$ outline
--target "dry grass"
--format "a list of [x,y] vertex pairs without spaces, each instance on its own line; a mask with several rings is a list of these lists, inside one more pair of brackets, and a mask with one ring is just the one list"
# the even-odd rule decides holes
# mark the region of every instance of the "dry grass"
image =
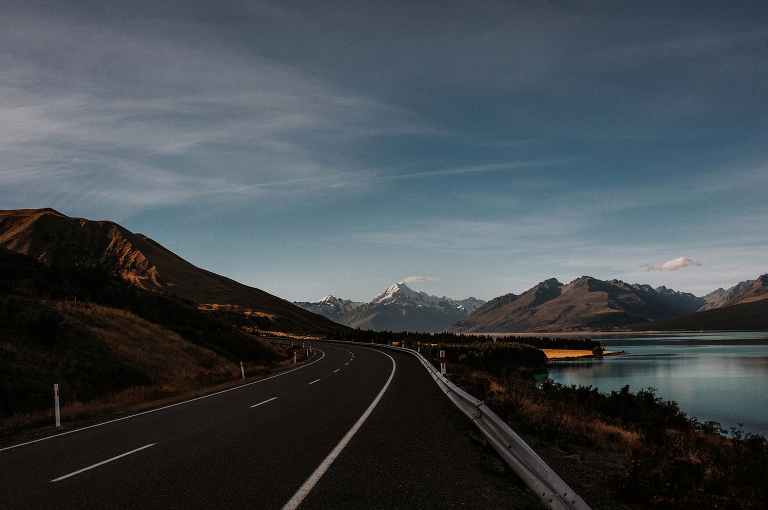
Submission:
[[531,390],[530,383],[511,377],[506,380],[485,373],[464,368],[457,379],[472,394],[485,401],[492,409],[511,410],[515,421],[521,422],[525,427],[540,435],[566,441],[575,441],[601,447],[616,447],[627,452],[640,446],[643,440],[638,433],[613,425],[579,410],[546,401],[535,391]]
[[[542,349],[548,359],[566,359],[571,358],[592,357],[593,355],[591,350],[556,349]],[[602,354],[605,355],[616,354],[614,351],[606,351]]]
[[[84,418],[134,412],[161,406],[243,384],[240,366],[208,349],[190,343],[174,332],[140,318],[127,311],[87,304],[63,301],[55,304],[61,313],[85,326],[96,339],[105,344],[116,358],[147,375],[151,381],[150,385],[132,387],[87,401],[67,400],[66,395],[62,395],[61,414],[62,423]],[[14,433],[27,428],[54,423],[53,408],[47,410],[19,413],[0,420],[0,434]],[[276,371],[288,368],[293,365],[292,352],[290,358],[268,365],[246,362],[244,368],[249,382]],[[304,351],[299,347],[299,359]],[[14,346],[2,344],[3,349]]]
[[151,380],[160,385],[203,379],[211,380],[234,377],[239,374],[239,366],[209,350],[186,341],[178,334],[140,318],[127,311],[87,304],[68,302],[59,302],[57,307],[63,314],[75,316],[82,323],[86,325],[96,338],[105,343],[116,357],[120,358],[149,376]]

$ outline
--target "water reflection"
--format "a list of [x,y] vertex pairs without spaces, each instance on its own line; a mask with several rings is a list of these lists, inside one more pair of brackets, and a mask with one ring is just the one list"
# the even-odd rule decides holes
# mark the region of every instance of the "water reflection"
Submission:
[[683,333],[636,336],[600,339],[603,346],[610,351],[625,351],[630,354],[585,360],[553,362],[547,373],[556,382],[596,387],[603,392],[618,390],[629,383],[631,391],[653,387],[659,397],[678,402],[680,408],[690,416],[696,416],[700,421],[717,420],[727,429],[743,422],[745,430],[768,436],[768,333]]

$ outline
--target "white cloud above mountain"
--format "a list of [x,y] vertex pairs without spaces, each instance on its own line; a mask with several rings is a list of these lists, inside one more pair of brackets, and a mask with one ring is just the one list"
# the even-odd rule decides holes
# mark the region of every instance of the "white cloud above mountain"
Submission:
[[702,266],[701,262],[695,262],[688,258],[684,257],[680,257],[669,261],[659,265],[653,266],[646,264],[641,265],[641,267],[647,267],[647,271],[657,270],[662,271],[666,270],[670,271],[674,271],[688,266]]
[[410,282],[435,281],[440,281],[440,279],[438,278],[433,277],[415,276],[410,276],[408,277],[403,279],[403,282],[409,283]]

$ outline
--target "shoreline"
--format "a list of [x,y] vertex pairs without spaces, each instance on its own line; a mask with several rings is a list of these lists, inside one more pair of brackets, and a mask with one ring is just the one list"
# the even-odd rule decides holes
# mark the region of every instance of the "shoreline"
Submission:
[[754,330],[659,330],[637,331],[620,330],[614,331],[599,331],[575,330],[577,331],[543,332],[498,332],[478,333],[472,332],[468,333],[464,332],[456,333],[467,336],[483,336],[495,338],[518,337],[538,337],[557,338],[580,337],[606,337],[611,336],[618,337],[650,335],[671,334],[690,334],[713,333],[768,333],[768,331]]
[[601,356],[593,354],[591,350],[558,349],[541,349],[547,357],[548,361],[572,360],[594,358],[600,358],[608,356],[627,355],[628,353],[624,351],[604,351]]

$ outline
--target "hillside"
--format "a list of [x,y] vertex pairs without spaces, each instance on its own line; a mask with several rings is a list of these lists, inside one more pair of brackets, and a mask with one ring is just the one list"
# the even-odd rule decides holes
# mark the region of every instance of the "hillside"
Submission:
[[727,306],[752,302],[762,300],[768,298],[768,274],[764,274],[755,280],[750,282],[723,306]]
[[701,311],[722,307],[729,301],[754,282],[754,280],[746,280],[748,281],[743,281],[734,286],[727,289],[720,288],[704,296],[706,303],[698,310]]
[[265,323],[262,329],[272,331],[306,335],[323,335],[339,327],[328,319],[306,311],[276,296],[197,267],[145,236],[133,233],[115,223],[108,221],[93,221],[81,218],[70,218],[52,209],[12,210],[0,211],[0,246],[29,256],[53,267],[102,267],[143,289],[175,295],[194,302],[206,309],[222,308],[261,317]]
[[103,399],[102,406],[117,408],[237,379],[241,360],[248,371],[286,359],[285,352],[260,339],[218,319],[217,313],[204,312],[180,300],[141,289],[99,268],[52,268],[21,254],[0,248],[0,419],[4,424],[13,423],[12,417],[50,408],[52,383],[59,383],[64,405],[83,404],[98,399]]
[[635,325],[628,328],[637,331],[768,331],[768,299],[762,299],[693,313],[661,320]]
[[540,283],[519,296],[508,294],[490,301],[467,318],[452,325],[447,331],[458,333],[478,333],[607,329],[635,324],[692,312],[700,308],[706,301],[690,294],[673,291],[662,287],[655,289],[647,285],[628,284],[618,280],[604,281],[585,276],[564,285],[555,279],[550,279]]

